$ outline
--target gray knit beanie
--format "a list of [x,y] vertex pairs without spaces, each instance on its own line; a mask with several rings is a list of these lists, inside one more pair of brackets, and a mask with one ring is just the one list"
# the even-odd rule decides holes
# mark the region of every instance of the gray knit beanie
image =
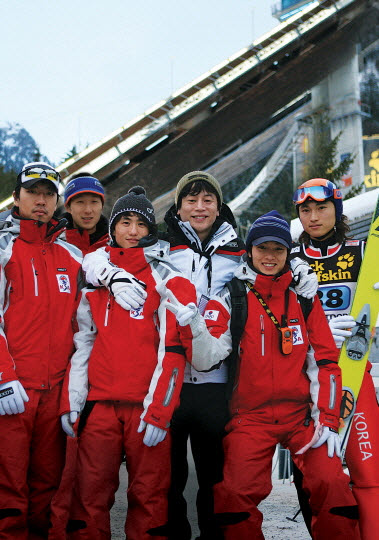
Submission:
[[223,197],[221,187],[218,181],[210,174],[206,172],[200,171],[193,171],[183,176],[179,181],[176,188],[175,199],[175,205],[178,206],[178,202],[179,196],[182,191],[184,187],[197,181],[203,181],[208,183],[214,188],[218,195],[220,202],[220,207],[223,201]]

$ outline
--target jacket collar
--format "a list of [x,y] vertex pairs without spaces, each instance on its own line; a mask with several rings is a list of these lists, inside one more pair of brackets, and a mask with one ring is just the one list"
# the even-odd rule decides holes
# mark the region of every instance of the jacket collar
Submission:
[[257,273],[248,263],[247,260],[239,265],[236,270],[234,274],[237,278],[243,281],[248,281],[254,285],[258,290],[262,288],[266,289],[272,287],[274,283],[280,284],[280,287],[284,289],[290,286],[293,278],[292,272],[288,269],[284,270],[282,273],[277,276],[269,276],[262,274]]
[[129,269],[129,264],[136,269],[141,269],[154,260],[162,261],[166,261],[169,259],[170,249],[169,243],[162,240],[155,239],[155,241],[134,247],[128,248],[127,250],[123,248],[112,246],[106,246],[105,249],[109,252],[111,261],[117,264],[117,262],[121,260],[125,263],[124,255],[127,251],[127,263]]
[[89,234],[87,230],[79,228],[74,227],[74,225],[71,213],[65,212],[61,217],[67,220],[67,224],[66,231],[73,231],[82,237],[83,242],[83,246],[89,247],[101,240],[103,240],[108,237],[108,221],[106,217],[102,215],[101,216],[98,223],[97,222],[95,233]]
[[11,224],[9,228],[10,232],[18,235],[23,241],[30,243],[53,243],[65,227],[67,222],[65,219],[58,220],[53,217],[49,222],[45,223],[35,220],[20,217],[18,213],[18,208],[13,206],[11,213]]
[[[176,207],[174,204],[166,214],[165,221],[168,227],[168,232],[169,236],[172,234],[182,239],[183,243],[190,246],[196,252],[210,256],[220,247],[237,238],[237,235],[232,225],[224,216],[225,210],[220,213],[213,226],[209,236],[203,243],[201,241],[189,222],[182,222],[176,212]],[[225,204],[223,207],[228,208]]]

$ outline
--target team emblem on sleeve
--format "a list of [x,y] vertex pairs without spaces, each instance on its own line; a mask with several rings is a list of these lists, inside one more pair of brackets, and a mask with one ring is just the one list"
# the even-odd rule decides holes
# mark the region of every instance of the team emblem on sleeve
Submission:
[[291,327],[293,330],[293,345],[299,345],[304,343],[304,342],[301,330],[301,326],[299,325],[290,325],[290,329]]
[[206,320],[210,320],[217,321],[219,313],[221,313],[217,310],[206,310],[204,314],[204,319]]

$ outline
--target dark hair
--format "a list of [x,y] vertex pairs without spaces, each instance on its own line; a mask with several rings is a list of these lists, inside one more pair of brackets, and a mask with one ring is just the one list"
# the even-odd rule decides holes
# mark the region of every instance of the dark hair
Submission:
[[111,233],[113,236],[115,228],[115,227],[122,217],[129,216],[136,216],[143,221],[148,228],[149,234],[155,236],[157,236],[158,232],[158,228],[156,224],[149,223],[145,217],[141,214],[138,212],[131,211],[128,211],[118,214],[112,223]]
[[[335,229],[335,237],[337,242],[340,243],[350,238],[346,234],[350,231],[350,227],[347,223],[348,218],[343,213],[340,221],[336,222],[334,227]],[[299,238],[299,242],[304,244],[308,247],[311,242],[310,234],[303,230]]]
[[208,182],[204,180],[196,180],[192,183],[186,184],[179,194],[177,204],[177,210],[181,209],[181,203],[183,198],[189,195],[195,196],[199,194],[203,191],[216,195],[217,199],[217,206],[219,211],[221,207],[221,201],[218,193],[216,189]]
[[84,171],[75,174],[71,176],[70,181],[77,178],[86,177],[93,177],[93,174]]
[[[22,185],[19,184],[15,186],[14,190],[14,194],[15,198],[19,198],[20,196],[20,192]],[[58,192],[57,193],[57,203],[59,200],[60,196]],[[49,180],[45,181],[46,180],[42,179],[41,182],[47,182],[51,183]],[[23,188],[26,189],[28,188]]]

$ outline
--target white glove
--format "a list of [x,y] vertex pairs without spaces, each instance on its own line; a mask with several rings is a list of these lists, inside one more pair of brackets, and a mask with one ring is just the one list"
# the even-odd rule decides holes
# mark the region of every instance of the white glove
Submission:
[[328,427],[323,426],[321,433],[320,431],[320,436],[317,442],[312,445],[312,448],[318,448],[327,441],[328,453],[328,457],[332,458],[336,453],[336,456],[341,457],[341,443],[339,435]]
[[343,315],[329,320],[329,326],[334,338],[336,346],[341,349],[343,343],[347,337],[351,337],[352,333],[350,329],[351,328],[357,325],[353,317],[349,315]]
[[308,263],[299,257],[296,257],[290,261],[290,265],[295,285],[294,287],[297,294],[306,298],[312,298],[316,295],[318,288],[318,283],[317,276],[312,269]]
[[150,447],[155,446],[164,440],[166,436],[167,431],[160,428],[151,424],[147,424],[145,421],[141,420],[137,432],[139,433],[143,432],[146,427],[146,430],[143,441],[146,446]]
[[379,290],[379,282],[376,282],[373,286],[373,287],[375,290]]
[[19,380],[14,380],[0,385],[0,415],[9,414],[7,415],[22,413],[26,410],[25,409],[24,402],[28,402],[29,398],[27,395],[25,390]]
[[108,288],[113,295],[116,301],[123,309],[128,310],[137,309],[143,306],[144,303],[147,296],[145,289],[147,284],[137,279],[131,274],[123,269],[114,266],[107,274],[105,278],[98,280]]
[[64,431],[67,435],[73,438],[75,438],[75,433],[73,429],[73,425],[74,425],[78,417],[78,412],[76,411],[71,411],[71,412],[63,414],[61,417],[61,424]]
[[167,289],[166,294],[167,298],[171,301],[165,301],[165,307],[169,310],[175,315],[179,325],[184,326],[188,325],[194,319],[198,313],[198,309],[196,305],[192,302],[187,305],[183,305],[183,304],[179,302],[171,290]]

